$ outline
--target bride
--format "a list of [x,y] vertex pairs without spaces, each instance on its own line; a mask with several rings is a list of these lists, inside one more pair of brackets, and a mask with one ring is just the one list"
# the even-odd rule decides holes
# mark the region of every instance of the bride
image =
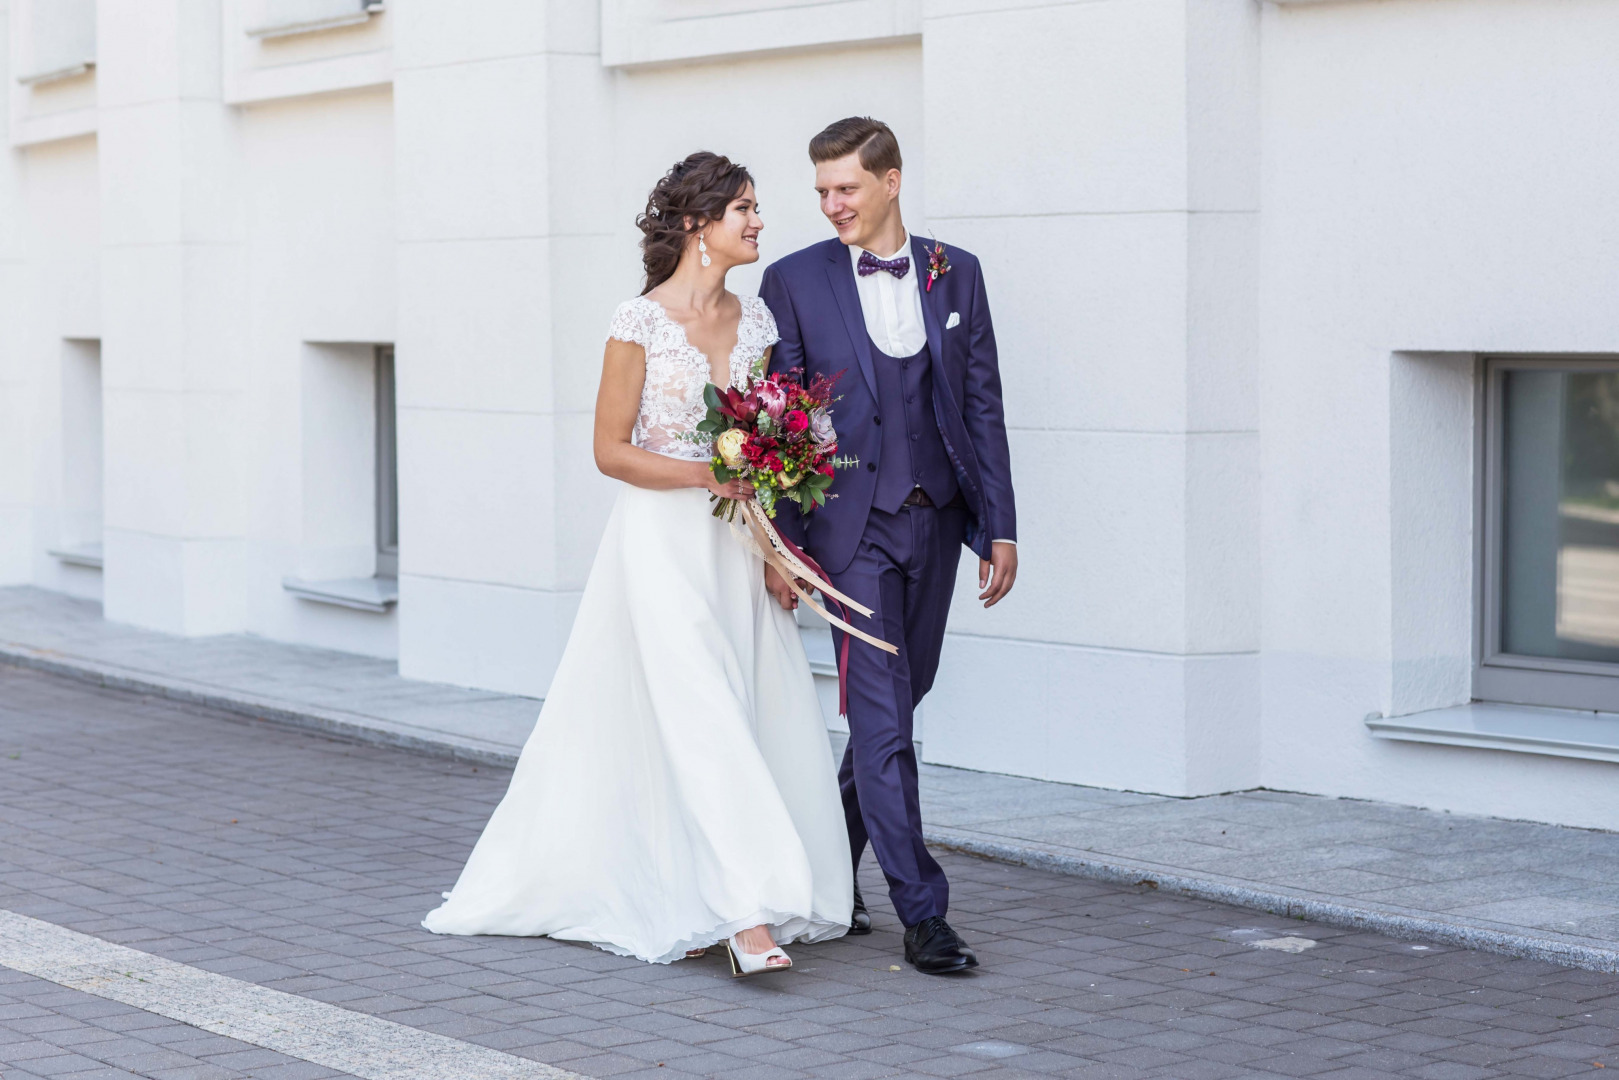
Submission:
[[639,220],[646,278],[643,294],[620,305],[611,322],[595,416],[594,454],[601,472],[622,481],[559,668],[509,785],[452,891],[422,924],[437,934],[551,935],[661,964],[726,943],[736,975],[789,968],[781,943],[822,941],[848,931],[854,882],[840,797],[823,721],[792,611],[770,598],[758,559],[711,512],[710,497],[745,498],[752,490],[711,477],[708,446],[694,428],[705,417],[704,384],[741,385],[779,338],[766,304],[725,290],[728,269],[757,261],[760,220],[750,173],[722,156],[698,152],[677,163],[656,185]]

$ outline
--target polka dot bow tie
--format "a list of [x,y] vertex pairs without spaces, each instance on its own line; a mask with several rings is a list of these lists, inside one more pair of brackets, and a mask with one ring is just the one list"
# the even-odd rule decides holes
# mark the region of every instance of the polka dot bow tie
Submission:
[[857,264],[857,271],[860,276],[864,277],[880,271],[887,271],[898,279],[903,279],[909,271],[911,260],[907,255],[890,260],[880,260],[868,251],[862,251]]

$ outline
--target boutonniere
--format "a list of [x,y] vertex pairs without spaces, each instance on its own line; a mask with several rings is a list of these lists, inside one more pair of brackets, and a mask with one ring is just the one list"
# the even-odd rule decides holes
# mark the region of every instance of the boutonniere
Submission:
[[931,291],[932,284],[950,270],[950,265],[942,244],[935,239],[933,246],[928,252],[928,279],[924,291]]

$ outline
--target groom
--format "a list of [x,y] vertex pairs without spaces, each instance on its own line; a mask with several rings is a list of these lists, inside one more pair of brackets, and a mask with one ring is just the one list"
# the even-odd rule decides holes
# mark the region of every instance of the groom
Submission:
[[[962,544],[980,556],[980,598],[990,607],[1010,592],[1017,571],[1015,512],[994,335],[980,266],[970,253],[908,235],[900,214],[901,154],[889,126],[865,117],[833,123],[809,143],[821,208],[838,236],[787,256],[766,269],[761,290],[782,335],[772,355],[772,371],[803,369],[805,378],[843,374],[833,412],[840,454],[858,457],[859,465],[839,472],[830,501],[803,521],[784,513],[775,523],[819,562],[837,588],[875,611],[870,623],[854,615],[855,624],[900,647],[897,657],[851,640],[846,681],[850,740],[839,773],[855,867],[869,841],[888,882],[894,909],[906,927],[905,959],[926,974],[962,971],[977,966],[976,955],[946,922],[949,883],[922,841],[912,712],[934,682]],[[856,888],[851,934],[870,933],[871,921]],[[797,604],[786,584],[767,569],[766,582],[784,608]]]

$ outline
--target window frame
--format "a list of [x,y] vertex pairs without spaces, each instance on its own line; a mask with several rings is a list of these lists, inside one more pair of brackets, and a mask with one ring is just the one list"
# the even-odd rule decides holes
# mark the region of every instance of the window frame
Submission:
[[1504,505],[1502,495],[1504,472],[1502,426],[1504,373],[1515,370],[1577,372],[1619,371],[1619,356],[1493,355],[1479,358],[1475,486],[1475,564],[1476,606],[1473,693],[1475,700],[1608,712],[1619,710],[1619,664],[1503,653],[1500,642]]
[[375,577],[398,578],[397,421],[397,398],[394,345],[384,344],[375,348],[375,536],[377,555]]

